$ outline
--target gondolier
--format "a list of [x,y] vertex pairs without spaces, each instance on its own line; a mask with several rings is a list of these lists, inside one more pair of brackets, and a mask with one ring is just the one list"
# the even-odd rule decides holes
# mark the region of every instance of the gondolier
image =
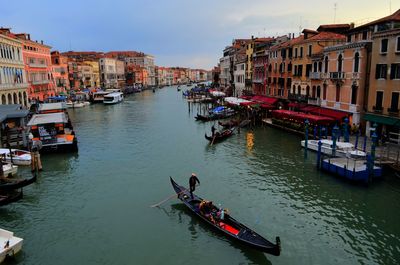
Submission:
[[193,197],[193,191],[195,191],[196,183],[197,182],[200,186],[200,182],[195,173],[192,173],[190,178],[189,181],[190,192],[192,199]]

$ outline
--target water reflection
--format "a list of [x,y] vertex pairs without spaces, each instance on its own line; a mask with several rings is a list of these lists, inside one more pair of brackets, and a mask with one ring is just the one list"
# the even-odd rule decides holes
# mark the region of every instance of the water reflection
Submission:
[[[255,250],[251,248],[231,240],[224,236],[220,233],[201,220],[196,217],[183,203],[171,204],[171,212],[177,213],[179,217],[180,223],[185,224],[182,222],[182,218],[181,214],[183,214],[190,217],[188,222],[188,229],[192,237],[191,241],[196,241],[198,233],[206,233],[211,236],[219,240],[225,241],[235,248],[241,251],[241,252],[251,263],[247,264],[256,264],[265,265],[272,264],[267,258],[264,253]],[[242,262],[238,264],[243,264]],[[187,220],[187,218],[184,219]]]

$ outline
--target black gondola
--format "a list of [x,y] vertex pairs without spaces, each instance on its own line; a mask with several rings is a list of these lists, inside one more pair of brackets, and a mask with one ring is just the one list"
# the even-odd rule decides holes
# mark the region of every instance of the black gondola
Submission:
[[206,134],[205,133],[205,138],[211,142],[211,143],[215,143],[220,142],[228,138],[233,135],[233,133],[234,129],[228,129],[218,132],[216,132],[214,136],[209,136]]
[[37,176],[35,173],[31,178],[21,179],[8,179],[6,178],[0,179],[0,191],[8,191],[15,190],[21,188],[22,188],[31,184],[37,180]]
[[209,121],[221,119],[225,119],[233,116],[236,114],[233,112],[229,112],[225,113],[222,113],[206,115],[197,114],[197,116],[195,116],[195,119],[198,121]]
[[16,191],[16,190],[5,192],[0,192],[0,206],[2,206],[15,202],[19,200],[23,197],[22,188],[21,191]]
[[[276,256],[280,255],[281,248],[280,243],[280,238],[276,236],[276,243],[274,244],[244,225],[233,218],[229,215],[225,213],[223,220],[218,220],[213,222],[208,218],[200,213],[199,208],[199,204],[203,199],[193,194],[193,200],[191,197],[190,193],[187,189],[183,187],[178,185],[171,177],[170,179],[171,183],[180,200],[194,213],[204,221],[210,225],[230,238],[231,238],[253,248]],[[212,213],[220,210],[214,206]]]
[[239,124],[239,120],[231,120],[229,121],[223,122],[219,121],[218,124],[223,127],[226,128],[230,128],[236,126],[240,125]]

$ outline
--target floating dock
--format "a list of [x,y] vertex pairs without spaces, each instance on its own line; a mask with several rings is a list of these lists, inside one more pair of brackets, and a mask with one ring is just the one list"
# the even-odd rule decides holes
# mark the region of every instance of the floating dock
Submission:
[[[368,183],[371,179],[370,173],[367,166],[367,160],[358,160],[346,158],[330,158],[322,160],[321,169],[352,181],[357,181]],[[380,178],[382,175],[382,168],[374,165],[372,177],[375,178]]]

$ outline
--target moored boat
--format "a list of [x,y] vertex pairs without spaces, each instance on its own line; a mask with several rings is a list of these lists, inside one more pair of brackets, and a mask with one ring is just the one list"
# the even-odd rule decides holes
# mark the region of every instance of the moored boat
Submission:
[[16,165],[20,165],[29,166],[31,163],[31,156],[30,152],[23,150],[15,149],[11,149],[11,151],[10,153],[10,149],[2,148],[0,148],[0,156],[3,156],[7,162],[11,162]]
[[231,121],[223,122],[219,121],[218,124],[223,127],[226,128],[230,128],[236,126],[240,125],[239,124],[239,120],[229,120]]
[[3,206],[20,200],[23,196],[22,189],[21,191],[13,190],[11,191],[0,191],[0,206]]
[[3,172],[4,176],[13,176],[17,174],[18,170],[18,166],[16,165],[10,164],[12,163],[2,161],[1,163],[3,168]]
[[[335,156],[343,157],[364,158],[366,157],[366,153],[362,151],[358,150],[355,149],[353,144],[351,143],[338,141],[336,144]],[[307,148],[313,151],[319,152],[318,151],[318,142],[321,141],[322,145],[321,146],[321,153],[328,155],[333,155],[333,141],[328,139],[323,139],[321,140],[308,140],[307,144]],[[301,145],[304,149],[305,145],[305,140],[301,140]]]
[[104,96],[104,99],[103,103],[106,104],[115,104],[119,103],[123,101],[123,93],[119,92],[113,92]]
[[67,102],[66,105],[69,108],[81,108],[86,106],[84,102],[83,102],[69,101],[71,102]]
[[[228,237],[255,249],[277,256],[279,256],[281,249],[279,237],[276,237],[276,243],[272,243],[251,229],[236,220],[227,213],[224,214],[224,217],[210,219],[200,212],[199,206],[203,199],[193,193],[193,198],[192,198],[189,191],[184,187],[179,185],[171,178],[170,179],[171,183],[180,200],[198,217],[205,222]],[[210,211],[210,215],[214,215],[221,210],[214,206]]]
[[0,263],[1,263],[8,257],[12,257],[15,255],[22,249],[23,239],[18,237],[15,237],[13,232],[8,231],[3,229],[0,229],[0,243],[4,244],[5,245],[0,245]]
[[21,179],[14,179],[0,178],[0,191],[10,191],[22,188],[36,182],[37,178],[37,176],[35,173],[31,178]]

